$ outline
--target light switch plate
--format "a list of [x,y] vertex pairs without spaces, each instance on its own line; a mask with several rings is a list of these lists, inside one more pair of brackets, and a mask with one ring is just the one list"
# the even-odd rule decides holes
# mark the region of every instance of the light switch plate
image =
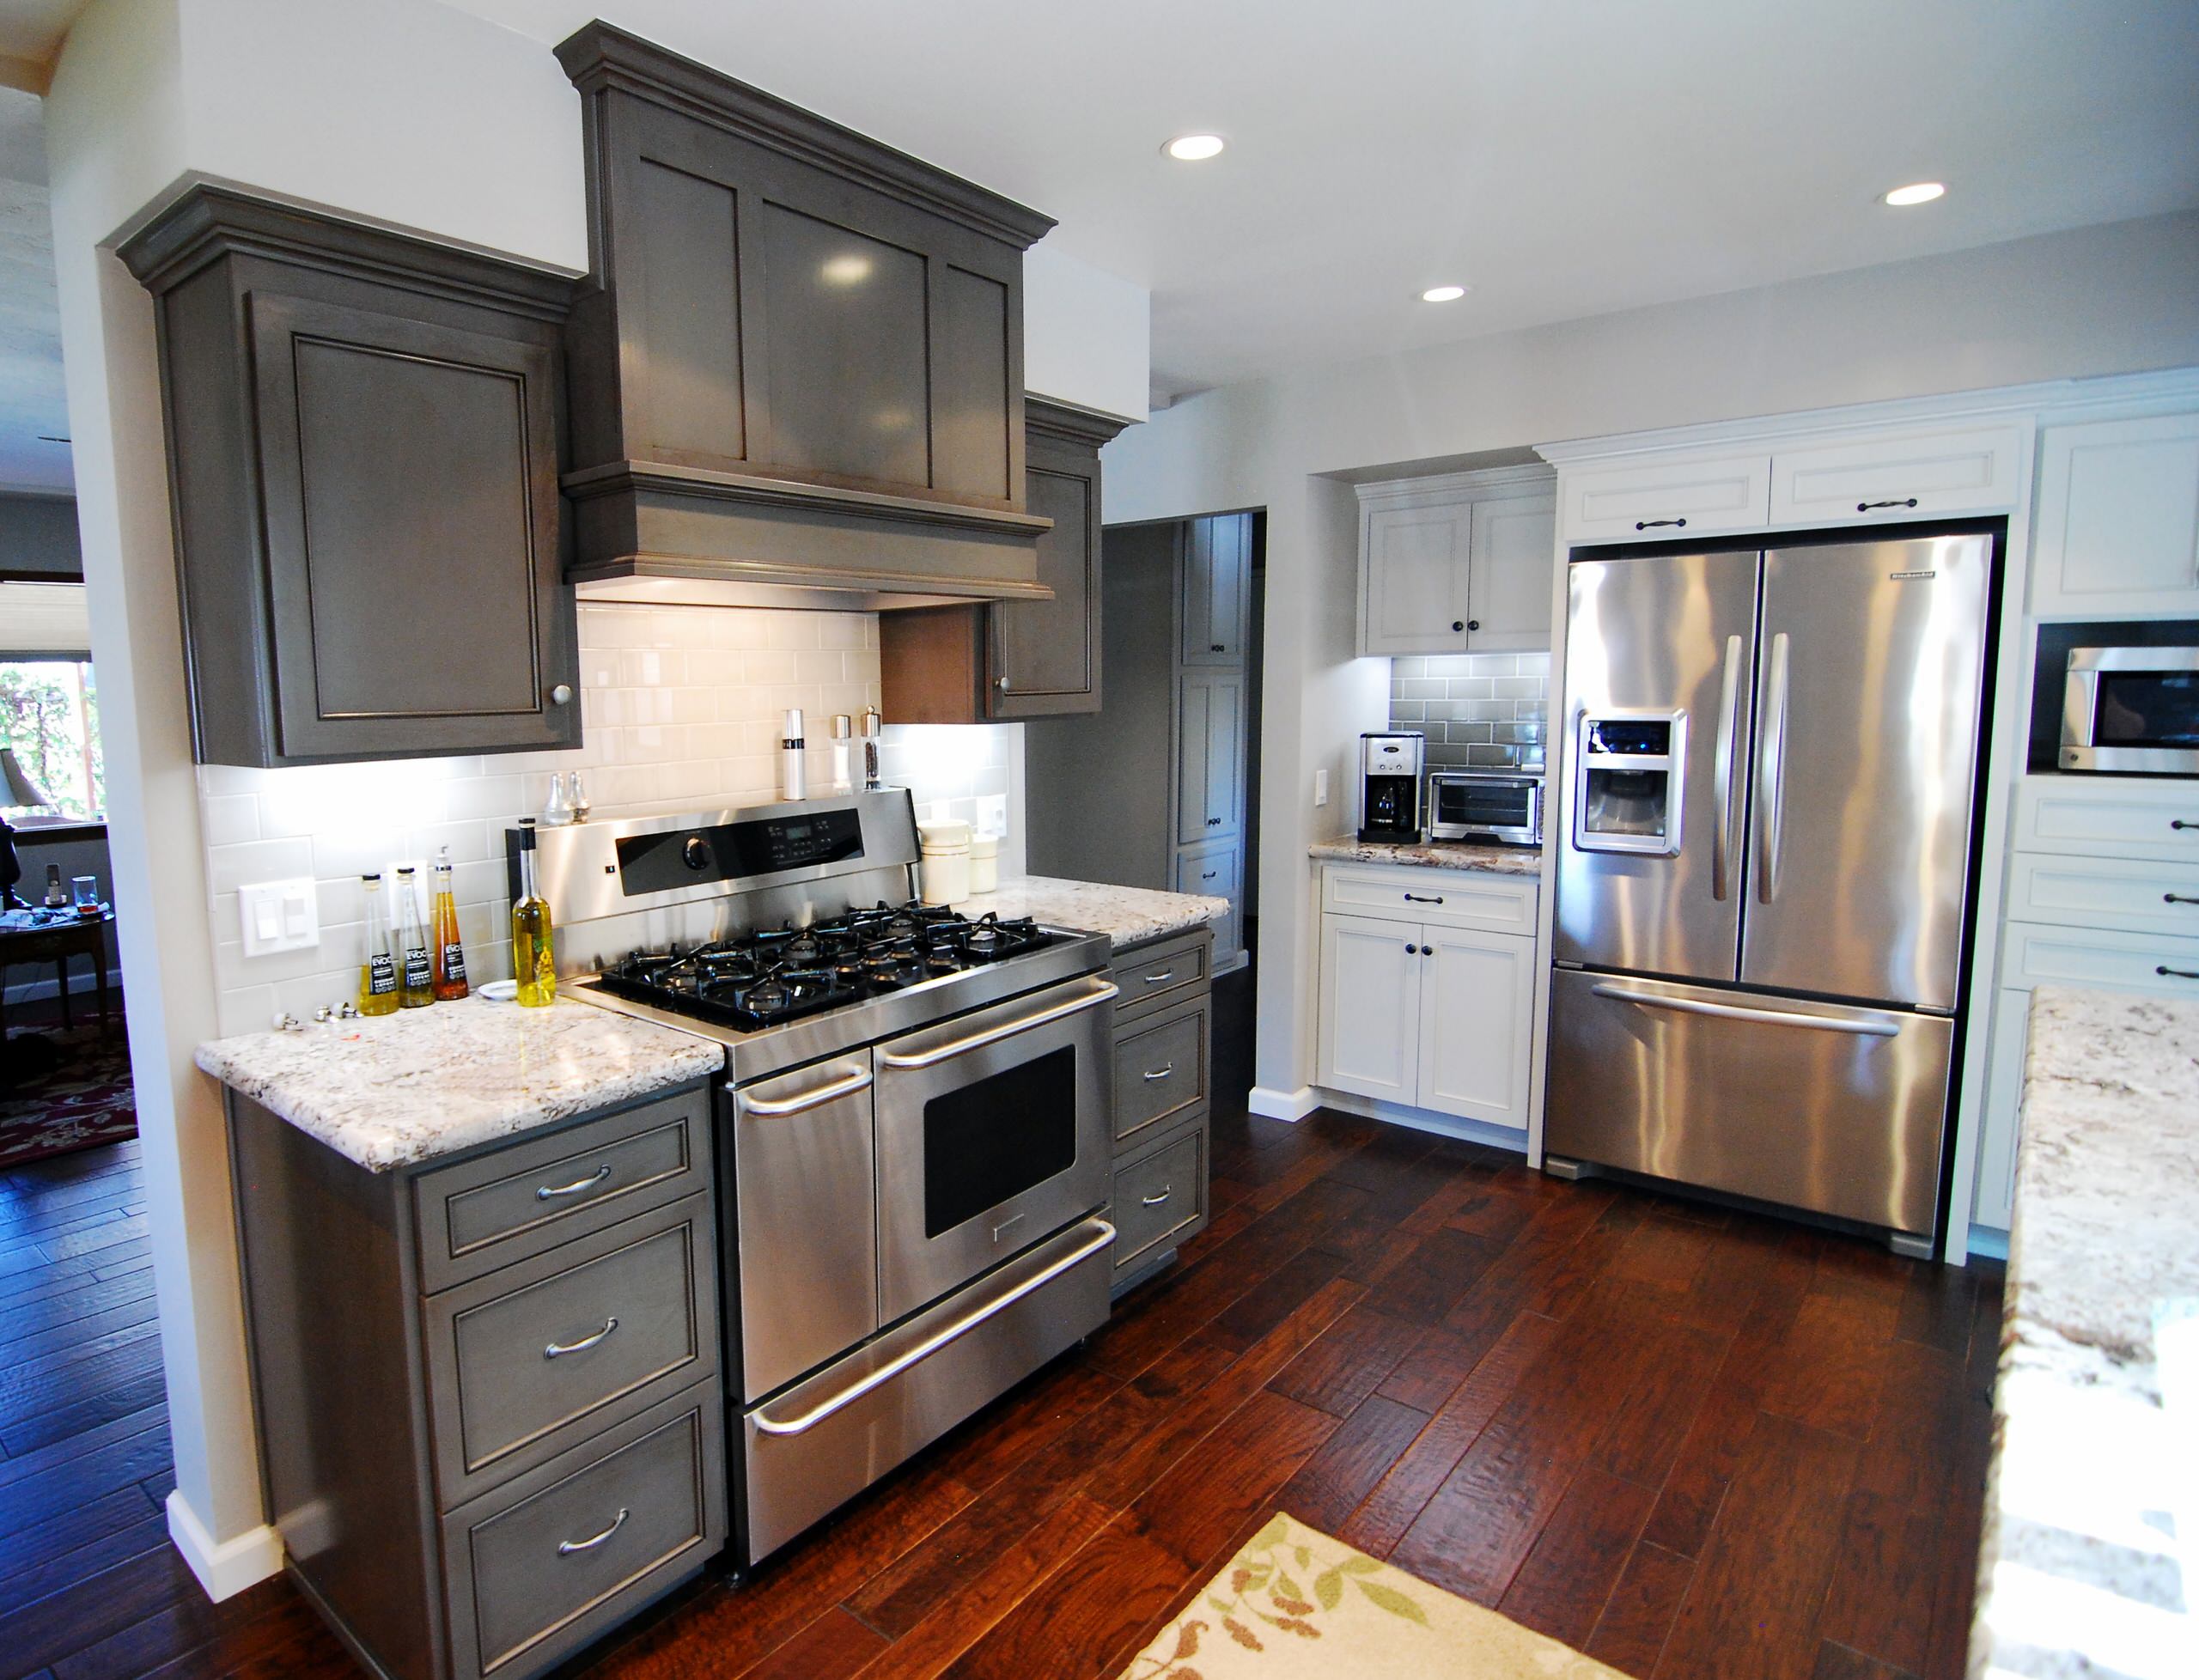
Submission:
[[319,946],[317,883],[311,877],[245,885],[239,889],[240,914],[244,955],[249,958]]
[[1313,794],[1313,805],[1317,807],[1325,807],[1329,802],[1329,770],[1325,768],[1317,768],[1314,773]]

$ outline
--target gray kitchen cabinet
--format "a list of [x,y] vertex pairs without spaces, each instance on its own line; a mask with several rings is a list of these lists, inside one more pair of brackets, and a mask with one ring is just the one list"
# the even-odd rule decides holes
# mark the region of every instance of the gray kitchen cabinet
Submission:
[[576,746],[581,730],[573,593],[563,578],[558,469],[560,331],[573,287],[568,277],[200,183],[124,243],[119,254],[155,296],[194,752],[198,761],[256,765]]
[[1211,933],[1203,928],[1116,952],[1110,973],[1118,988],[1114,1037],[1115,1073],[1114,1163],[1109,1217],[1117,1228],[1113,1287],[1118,1295],[1148,1278],[1174,1259],[1179,1245],[1205,1227],[1209,1218],[1209,1146],[1211,1105]]
[[575,506],[574,576],[588,581],[672,576],[738,587],[827,587],[894,598],[1045,599],[1033,553],[1046,521],[1026,512],[1022,253],[1053,225],[1050,217],[599,21],[557,48],[582,98],[594,271],[575,306],[570,338],[575,424],[566,490]]
[[1180,627],[1181,658],[1185,667],[1240,667],[1244,663],[1247,633],[1254,514],[1247,513],[1203,517],[1189,521],[1182,574]]
[[1101,703],[1103,612],[1100,449],[1128,423],[1030,396],[1026,401],[1027,445],[1026,481],[1030,510],[1054,522],[1038,541],[1038,581],[1052,591],[1051,599],[904,610],[880,617],[881,705],[887,721],[930,723],[984,722],[1097,712]]
[[728,1522],[714,1183],[707,1087],[699,1084],[414,1167],[371,1173],[234,1090],[227,1097],[249,1349],[268,1519],[282,1534],[290,1576],[369,1671],[397,1680],[461,1680],[541,1674],[697,1572],[723,1544]]
[[1549,649],[1556,524],[1554,472],[1538,466],[1503,468],[1358,485],[1361,505],[1359,651],[1365,654],[1416,655]]
[[1237,837],[1242,827],[1245,681],[1241,673],[1186,671],[1180,685],[1179,745],[1177,758],[1177,841],[1179,846]]
[[1227,898],[1232,907],[1228,914],[1214,923],[1214,948],[1225,966],[1232,965],[1243,946],[1240,925],[1243,892],[1241,842],[1231,837],[1178,849],[1173,888],[1181,892]]

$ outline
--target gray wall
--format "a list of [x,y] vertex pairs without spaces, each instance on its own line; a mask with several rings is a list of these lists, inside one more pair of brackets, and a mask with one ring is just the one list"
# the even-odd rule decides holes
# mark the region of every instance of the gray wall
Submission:
[[21,573],[71,580],[81,579],[82,573],[74,498],[0,492],[0,574]]

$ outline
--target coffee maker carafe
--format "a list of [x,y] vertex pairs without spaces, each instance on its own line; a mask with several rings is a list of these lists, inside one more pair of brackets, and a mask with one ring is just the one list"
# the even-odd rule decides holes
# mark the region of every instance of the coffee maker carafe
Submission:
[[1359,839],[1362,843],[1416,843],[1422,836],[1421,796],[1425,740],[1420,733],[1369,733],[1361,736],[1362,786]]

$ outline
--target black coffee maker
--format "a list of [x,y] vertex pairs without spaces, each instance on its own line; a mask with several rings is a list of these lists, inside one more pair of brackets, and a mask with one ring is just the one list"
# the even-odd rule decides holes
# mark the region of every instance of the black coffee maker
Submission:
[[1421,803],[1425,736],[1416,732],[1364,733],[1361,738],[1361,820],[1357,837],[1361,843],[1416,843],[1421,837],[1422,819]]

